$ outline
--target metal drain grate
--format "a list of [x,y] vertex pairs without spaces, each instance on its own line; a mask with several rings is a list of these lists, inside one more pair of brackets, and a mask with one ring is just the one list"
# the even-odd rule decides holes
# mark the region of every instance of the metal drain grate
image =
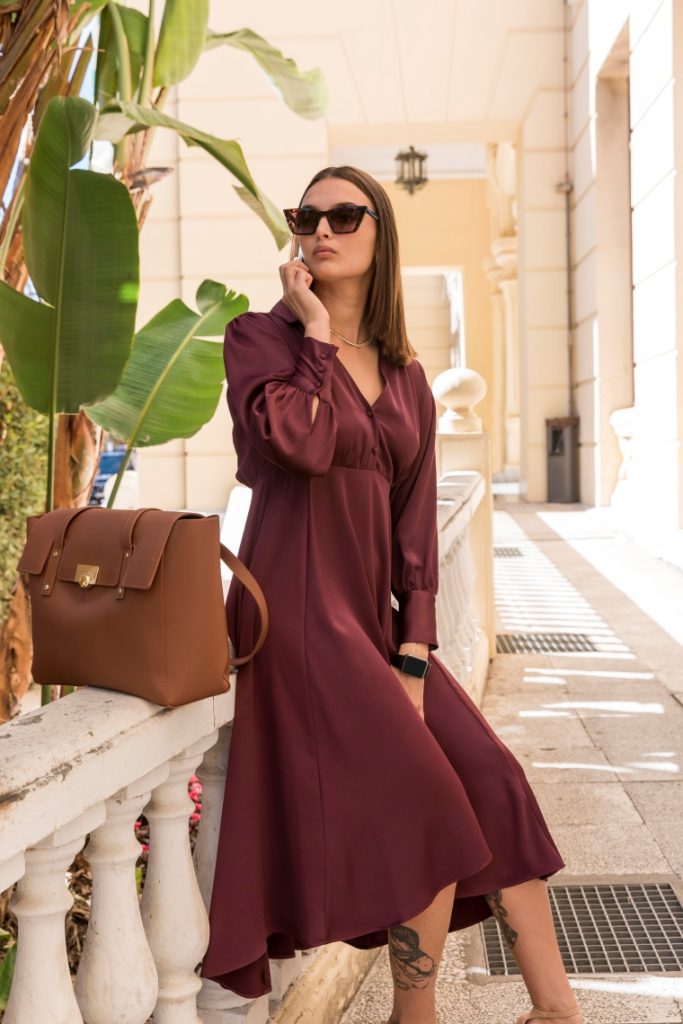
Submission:
[[493,553],[494,557],[522,557],[523,553],[522,550],[517,547],[511,546],[494,546]]
[[497,634],[496,647],[497,653],[537,653],[599,651],[598,647],[587,634],[579,633],[538,633]]
[[[564,886],[549,886],[548,890],[558,942],[566,971],[572,973],[680,972],[683,968],[683,908],[671,884],[607,884]],[[520,975],[511,950],[504,942],[497,920],[491,917],[480,925],[484,943],[487,973],[494,975]]]

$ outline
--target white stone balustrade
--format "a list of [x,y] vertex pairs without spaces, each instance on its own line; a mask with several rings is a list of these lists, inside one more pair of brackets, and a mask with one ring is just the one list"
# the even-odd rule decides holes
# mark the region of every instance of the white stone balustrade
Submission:
[[[325,947],[272,963],[273,992],[251,1002],[200,978],[196,970],[208,942],[208,905],[213,877],[235,695],[240,679],[233,676],[229,693],[174,709],[165,709],[133,697],[87,687],[0,727],[0,891],[18,882],[11,904],[19,923],[16,969],[4,1024],[145,1024],[152,1012],[156,1024],[266,1024],[292,983],[304,984],[303,976]],[[469,525],[487,491],[483,476],[477,472],[449,473],[439,482],[440,589],[437,608],[441,658],[470,691],[483,636],[473,605],[475,570]],[[83,845],[94,875],[90,920],[75,984],[69,973],[63,920],[72,902],[64,874]],[[134,835],[134,822],[143,810],[150,824],[150,847],[143,900],[139,906],[134,872],[139,846]],[[202,819],[192,861],[187,823],[193,806],[187,792],[188,780],[196,770],[203,784]],[[248,505],[243,488],[234,490],[225,520],[231,521],[230,547],[235,551]],[[320,999],[318,974],[311,984]]]
[[439,564],[439,590],[437,598],[437,630],[440,646],[436,653],[465,689],[474,697],[480,692],[483,681],[480,677],[488,665],[488,645],[483,628],[478,618],[474,599],[477,568],[475,564],[470,526],[486,494],[485,480],[479,472],[470,471],[447,473],[439,481],[438,490]]
[[[121,694],[87,688],[0,727],[0,879],[4,888],[19,880],[11,905],[19,921],[17,964],[4,1024],[144,1024],[153,1009],[156,1023],[199,1024],[195,997],[201,981],[194,972],[208,942],[208,921],[191,860],[188,821],[192,806],[186,786],[204,752],[218,737],[218,729],[233,718],[235,680],[229,693],[170,710]],[[64,873],[90,834],[85,854],[94,870],[91,916],[75,988],[69,975],[63,921],[71,904]],[[151,840],[142,917],[137,899],[134,868],[139,848],[134,836],[134,822],[147,801]]]

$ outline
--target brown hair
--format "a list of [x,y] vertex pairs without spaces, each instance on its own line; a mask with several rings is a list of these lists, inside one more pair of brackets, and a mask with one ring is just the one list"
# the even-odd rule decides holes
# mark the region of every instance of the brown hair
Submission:
[[344,165],[326,167],[315,174],[304,191],[300,204],[310,188],[320,180],[331,177],[343,179],[352,183],[366,195],[378,215],[374,268],[366,300],[363,319],[370,335],[377,339],[383,352],[390,361],[398,365],[406,365],[417,354],[408,340],[405,321],[402,284],[400,270],[398,233],[393,209],[388,195],[379,182],[366,172],[356,167]]

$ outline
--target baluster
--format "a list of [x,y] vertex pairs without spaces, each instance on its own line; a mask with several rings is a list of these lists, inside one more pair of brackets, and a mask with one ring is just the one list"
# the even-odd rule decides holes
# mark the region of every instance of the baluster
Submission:
[[189,779],[205,751],[216,742],[218,733],[214,732],[196,743],[171,760],[168,780],[154,789],[151,800],[144,812],[150,824],[150,848],[141,911],[146,934],[156,963],[159,983],[158,1001],[154,1015],[155,1024],[202,1024],[196,1013],[196,996],[202,981],[194,971],[208,946],[208,919],[192,863],[189,836],[189,818],[193,805],[187,790]]
[[13,982],[3,1024],[83,1024],[70,976],[65,939],[65,916],[73,902],[65,882],[65,873],[77,852],[82,848],[86,834],[101,825],[105,814],[104,804],[98,804],[25,852],[26,872],[19,881],[10,905],[18,920],[18,948]]
[[[207,752],[197,773],[202,783],[202,808],[200,825],[194,852],[194,859],[199,887],[208,913],[213,882],[223,801],[232,725],[230,723],[220,728],[218,742]],[[246,999],[208,979],[203,979],[197,1002],[203,1024],[228,1024],[233,1021],[243,1024],[266,1024],[269,1017],[269,1002],[267,994],[252,1000]],[[271,972],[275,968],[271,962]]]
[[214,875],[225,786],[225,779],[229,754],[232,725],[228,723],[220,728],[217,742],[207,751],[197,771],[202,787],[202,803],[201,818],[194,853],[194,861],[199,889],[208,912]]
[[87,935],[77,974],[76,995],[81,1012],[88,1024],[143,1024],[155,1008],[158,989],[156,969],[141,920],[135,876],[135,864],[140,852],[140,846],[135,837],[134,824],[142,808],[149,800],[151,790],[168,777],[168,767],[164,765],[122,790],[106,802],[106,821],[91,836],[86,852],[93,874],[91,906]]

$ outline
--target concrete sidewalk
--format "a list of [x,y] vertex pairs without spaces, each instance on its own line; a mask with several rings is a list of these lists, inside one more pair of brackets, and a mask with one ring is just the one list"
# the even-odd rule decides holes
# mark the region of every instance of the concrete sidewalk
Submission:
[[[683,872],[683,572],[650,555],[609,523],[609,511],[588,509],[580,505],[534,504],[498,497],[495,503],[494,544],[519,548],[521,556],[496,558],[497,633],[579,632],[590,636],[598,650],[556,654],[499,654],[492,663],[481,709],[494,729],[522,763],[567,866],[549,884],[670,881],[681,897]],[[492,977],[486,973],[480,926],[449,934],[437,985],[440,1024],[508,1024],[531,1004],[520,976]],[[683,973],[570,974],[586,1024],[665,1024],[683,1021]],[[387,949],[383,948],[342,1020],[342,1024],[385,1024],[391,1010],[392,988]]]

